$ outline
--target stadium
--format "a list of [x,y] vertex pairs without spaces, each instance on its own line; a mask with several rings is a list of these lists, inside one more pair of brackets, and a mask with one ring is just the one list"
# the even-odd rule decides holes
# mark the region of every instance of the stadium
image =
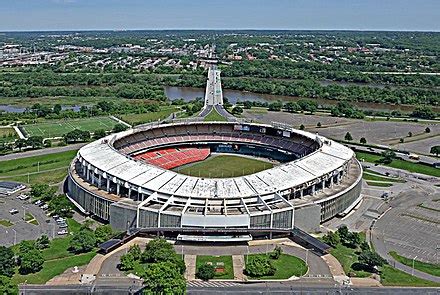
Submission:
[[[249,122],[222,122],[175,121],[146,125],[108,136],[82,147],[71,164],[66,185],[66,194],[79,210],[109,223],[113,228],[125,231],[135,230],[156,231],[185,240],[218,241],[227,240],[245,241],[263,235],[289,232],[296,228],[310,232],[317,231],[321,223],[337,215],[347,214],[360,200],[362,169],[352,150],[343,145],[316,134],[294,129],[282,124],[260,124]],[[242,158],[265,164],[260,165],[258,169],[243,171],[238,167],[232,175],[207,175],[205,163],[211,159],[222,155],[235,156],[228,162],[217,161],[224,166],[241,166],[234,158]],[[193,168],[193,173],[186,173]]]

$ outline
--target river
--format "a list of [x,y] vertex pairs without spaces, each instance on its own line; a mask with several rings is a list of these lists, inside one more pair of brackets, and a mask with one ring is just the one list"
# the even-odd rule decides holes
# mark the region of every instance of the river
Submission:
[[[233,104],[239,101],[271,102],[279,100],[284,102],[291,101],[297,101],[302,99],[298,97],[264,94],[242,91],[237,90],[223,89],[223,95]],[[177,87],[165,86],[165,95],[171,100],[182,99],[186,101],[192,100],[198,97],[204,97],[204,89],[200,88],[186,87]],[[357,102],[349,102],[353,105],[364,110],[389,111],[398,110],[402,112],[412,112],[416,107],[412,105],[399,105],[379,103]],[[319,105],[326,106],[332,106],[338,104],[337,100],[322,99],[314,99]],[[440,112],[440,107],[433,107],[433,111]]]

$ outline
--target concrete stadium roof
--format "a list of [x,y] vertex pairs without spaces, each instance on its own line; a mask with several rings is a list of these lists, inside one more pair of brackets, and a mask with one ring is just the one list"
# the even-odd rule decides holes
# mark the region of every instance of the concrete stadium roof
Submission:
[[[112,145],[115,139],[119,139],[143,129],[135,129],[108,136],[82,147],[78,152],[78,159],[90,165],[106,178],[115,179],[115,177],[125,185],[148,193],[158,192],[164,194],[192,198],[241,198],[274,194],[281,191],[296,187],[339,169],[354,156],[354,151],[338,143],[318,135],[290,128],[289,131],[322,143],[320,148],[313,152],[292,162],[282,164],[273,168],[249,175],[231,178],[201,178],[183,175],[172,171],[163,169],[141,161],[137,161],[115,149]],[[152,128],[159,128],[170,124],[162,124]],[[270,126],[261,124],[251,124],[261,126]],[[221,125],[230,123],[217,123]]]

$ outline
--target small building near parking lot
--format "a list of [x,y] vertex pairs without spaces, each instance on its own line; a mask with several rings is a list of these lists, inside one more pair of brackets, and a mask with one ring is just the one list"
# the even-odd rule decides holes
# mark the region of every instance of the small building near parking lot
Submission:
[[16,182],[6,182],[0,181],[0,196],[8,196],[15,193],[20,191],[26,188],[27,187],[23,184]]

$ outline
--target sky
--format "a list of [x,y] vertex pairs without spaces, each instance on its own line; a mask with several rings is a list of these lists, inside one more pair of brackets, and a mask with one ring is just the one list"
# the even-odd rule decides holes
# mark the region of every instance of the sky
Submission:
[[259,29],[326,30],[399,30],[422,31],[440,31],[440,0],[0,0],[0,31],[79,30],[181,29]]

